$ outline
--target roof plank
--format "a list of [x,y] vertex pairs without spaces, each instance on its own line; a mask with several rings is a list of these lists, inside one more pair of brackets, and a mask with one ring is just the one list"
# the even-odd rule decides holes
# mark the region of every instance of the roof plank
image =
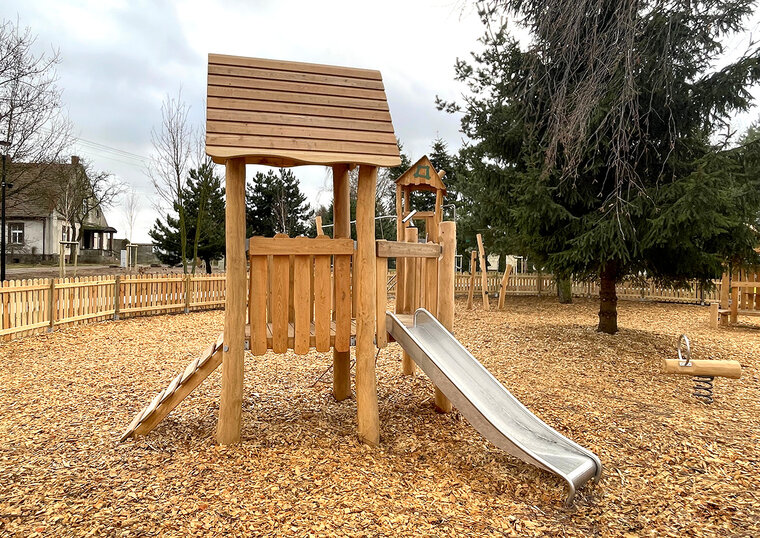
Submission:
[[209,58],[207,101],[206,151],[217,163],[235,157],[244,157],[246,162],[282,166],[305,164],[365,164],[379,166],[394,166],[400,164],[399,152],[380,72],[373,70],[211,54]]

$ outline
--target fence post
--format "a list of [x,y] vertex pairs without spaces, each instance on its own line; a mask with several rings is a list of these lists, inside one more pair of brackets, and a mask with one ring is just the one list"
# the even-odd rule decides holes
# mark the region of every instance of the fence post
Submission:
[[115,276],[114,291],[114,308],[113,320],[119,320],[120,296],[120,275]]
[[191,276],[186,274],[185,279],[185,307],[184,312],[189,313],[191,301]]
[[54,330],[55,320],[55,312],[54,307],[55,303],[54,299],[55,289],[55,279],[51,277],[50,282],[50,287],[48,301],[48,307],[50,320],[49,321],[49,325],[48,332],[52,332]]

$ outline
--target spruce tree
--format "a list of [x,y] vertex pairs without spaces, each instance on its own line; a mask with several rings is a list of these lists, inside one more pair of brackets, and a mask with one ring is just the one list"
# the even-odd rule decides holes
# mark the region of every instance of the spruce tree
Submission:
[[[756,221],[760,194],[754,145],[731,149],[731,138],[722,131],[733,113],[747,110],[751,104],[750,87],[760,79],[760,56],[756,47],[731,63],[722,63],[723,44],[740,30],[756,2],[743,0],[703,3],[636,0],[498,0],[478,4],[487,29],[482,52],[456,64],[457,77],[470,88],[462,106],[438,101],[447,111],[463,110],[462,129],[474,142],[465,150],[479,206],[490,210],[489,225],[501,229],[557,275],[600,280],[599,331],[617,332],[616,283],[630,276],[646,276],[666,285],[682,285],[695,277],[705,283],[721,274],[725,263],[757,262],[752,224]],[[498,23],[503,15],[519,22],[532,38],[529,46],[523,49],[505,24]]]
[[[220,177],[214,173],[213,165],[209,162],[189,171],[189,176],[181,192],[187,228],[185,251],[204,261],[207,274],[211,272],[211,262],[219,259],[225,254],[225,199]],[[157,219],[149,233],[154,243],[159,260],[170,265],[176,265],[182,262],[182,249],[179,217],[167,215],[162,219]],[[193,273],[195,269],[195,263],[193,263]],[[175,214],[179,209],[175,207]]]
[[279,233],[284,233],[291,237],[295,237],[307,233],[309,222],[313,215],[305,196],[301,191],[298,184],[298,180],[291,170],[281,167],[276,174],[272,169],[265,174],[261,172],[256,173],[253,183],[248,185],[246,189],[246,220],[248,235],[271,237]]

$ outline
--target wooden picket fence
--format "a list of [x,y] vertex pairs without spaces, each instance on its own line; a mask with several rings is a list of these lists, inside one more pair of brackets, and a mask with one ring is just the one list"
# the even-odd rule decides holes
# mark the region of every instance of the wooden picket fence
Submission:
[[5,340],[53,330],[58,328],[113,319],[219,308],[224,307],[225,295],[225,274],[191,276],[167,275],[97,276],[59,279],[35,279],[7,281],[0,286],[0,339]]
[[[714,280],[715,288],[709,291],[704,290],[694,282],[690,288],[679,288],[661,287],[649,282],[638,282],[628,281],[620,283],[616,287],[618,298],[625,300],[647,300],[680,303],[689,303],[698,304],[716,302],[720,300],[721,281]],[[505,295],[556,295],[556,283],[551,274],[524,273],[510,275]],[[572,282],[572,296],[581,297],[599,297],[599,284],[592,282]],[[469,273],[458,273],[455,278],[455,294],[460,295],[468,294],[471,279]],[[501,274],[495,272],[487,274],[487,293],[492,294],[498,294],[501,280]],[[482,288],[480,276],[477,272],[474,281],[474,294],[480,293]]]

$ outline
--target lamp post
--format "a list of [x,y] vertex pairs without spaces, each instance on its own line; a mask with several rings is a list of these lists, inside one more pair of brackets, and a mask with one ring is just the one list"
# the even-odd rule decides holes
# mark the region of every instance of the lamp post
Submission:
[[0,282],[5,281],[6,279],[6,185],[6,158],[10,142],[2,140],[4,141],[0,141],[0,150],[2,153],[2,173],[0,187],[1,185],[2,193],[1,226],[2,227],[0,245]]

